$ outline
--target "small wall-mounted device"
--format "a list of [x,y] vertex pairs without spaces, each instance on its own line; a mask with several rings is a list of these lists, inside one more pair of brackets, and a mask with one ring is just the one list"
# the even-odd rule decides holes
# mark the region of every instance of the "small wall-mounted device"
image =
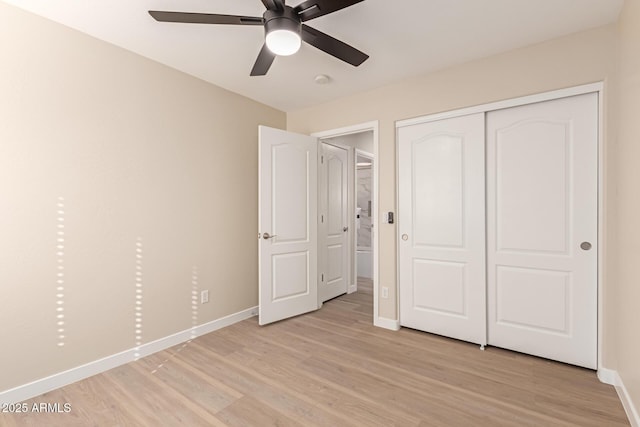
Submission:
[[394,223],[394,213],[392,212],[388,212],[387,215],[387,223],[392,224]]

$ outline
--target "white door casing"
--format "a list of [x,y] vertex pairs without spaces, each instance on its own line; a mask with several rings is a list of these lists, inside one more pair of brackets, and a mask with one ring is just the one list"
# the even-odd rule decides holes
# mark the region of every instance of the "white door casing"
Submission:
[[349,252],[348,181],[348,150],[325,143],[320,143],[322,155],[320,178],[321,183],[320,188],[321,193],[320,200],[321,219],[320,224],[322,260],[321,282],[319,284],[319,302],[323,302],[336,297],[347,292],[348,286]]
[[318,309],[317,269],[318,247],[317,217],[318,205],[318,143],[316,138],[261,126],[259,130],[259,321],[262,325]]
[[484,114],[480,113],[461,117],[398,128],[399,275],[400,287],[400,324],[405,326],[484,345],[486,341],[485,256]]
[[592,93],[491,112],[487,113],[487,172],[488,344],[595,369],[597,365],[597,282],[598,94]]

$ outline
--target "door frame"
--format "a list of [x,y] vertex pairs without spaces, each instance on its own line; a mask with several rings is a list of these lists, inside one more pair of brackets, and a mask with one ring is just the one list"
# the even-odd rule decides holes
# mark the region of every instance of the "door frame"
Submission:
[[[373,131],[373,155],[374,159],[372,171],[373,178],[372,201],[372,209],[373,241],[372,245],[373,259],[373,325],[387,328],[388,319],[379,318],[379,294],[378,290],[379,282],[378,262],[379,244],[378,198],[379,178],[378,160],[379,152],[379,122],[376,120],[339,128],[312,133],[311,136],[317,137],[321,140],[370,131]],[[354,273],[354,277],[357,277],[357,269]],[[357,247],[353,247],[354,254]]]
[[[398,128],[407,126],[478,113],[486,113],[497,110],[590,93],[598,93],[598,161],[597,182],[598,202],[597,214],[598,218],[597,271],[597,369],[599,381],[613,385],[615,380],[613,371],[603,366],[603,342],[604,326],[603,322],[604,282],[604,231],[606,220],[605,200],[607,196],[605,189],[604,175],[605,169],[604,159],[605,155],[604,138],[604,81],[593,83],[494,102],[408,119],[396,121],[396,141]],[[398,184],[398,147],[396,143],[396,187]],[[399,272],[397,268],[396,289],[396,295],[399,295]],[[396,251],[396,261],[399,266],[399,252]],[[396,207],[398,205],[398,192],[396,188]],[[398,314],[400,309],[398,297],[397,302]]]

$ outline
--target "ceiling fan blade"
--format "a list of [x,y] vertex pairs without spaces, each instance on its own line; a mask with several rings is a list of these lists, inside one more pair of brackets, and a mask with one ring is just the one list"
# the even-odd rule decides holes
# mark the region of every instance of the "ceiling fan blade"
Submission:
[[360,65],[369,58],[369,56],[355,48],[326,34],[304,24],[302,26],[302,39],[307,43],[335,57],[352,65],[356,66]]
[[156,20],[162,22],[190,23],[209,24],[247,25],[263,25],[264,21],[262,17],[255,17],[231,15],[210,14],[198,13],[173,12],[167,11],[149,11],[149,14]]
[[284,10],[284,6],[285,6],[284,0],[262,0],[262,2],[267,9],[270,10],[280,10],[278,11]]
[[306,0],[294,8],[295,11],[303,22],[343,9],[363,1],[364,0]]
[[265,43],[261,50],[251,71],[250,76],[262,76],[266,75],[272,64],[276,56],[276,55],[269,50]]

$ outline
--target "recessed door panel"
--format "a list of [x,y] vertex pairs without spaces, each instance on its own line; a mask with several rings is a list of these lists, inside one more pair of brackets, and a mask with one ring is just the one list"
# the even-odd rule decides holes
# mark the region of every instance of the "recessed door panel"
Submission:
[[398,128],[399,225],[400,323],[405,326],[481,344],[486,344],[485,268],[484,143],[484,114],[477,114],[468,116]]
[[334,245],[330,246],[327,246],[327,266],[326,270],[325,279],[328,284],[332,284],[339,280],[343,280],[343,267],[344,261],[343,259],[344,255],[343,251],[344,247],[343,245]]
[[595,369],[597,365],[597,173],[598,104],[597,94],[587,94],[487,113],[487,190],[488,324],[489,344]]
[[569,232],[570,183],[572,168],[570,160],[571,150],[571,125],[569,121],[551,120],[543,118],[534,118],[515,123],[507,128],[496,130],[495,134],[496,174],[496,218],[498,251],[516,251],[560,253],[567,253]]
[[279,208],[273,212],[271,229],[278,237],[278,242],[303,242],[309,240],[309,205],[308,194],[311,170],[309,158],[311,154],[307,148],[291,144],[280,144],[272,147],[272,173],[273,177],[272,186],[272,206]]
[[537,330],[543,333],[549,332],[570,335],[571,303],[571,294],[572,278],[570,272],[552,271],[540,269],[518,268],[497,266],[496,277],[496,324],[527,330]]
[[413,273],[413,296],[414,310],[425,310],[440,314],[466,317],[466,299],[465,263],[459,263],[425,260],[414,260]]
[[344,156],[338,156],[331,152],[327,154],[327,235],[333,237],[338,236],[342,236],[344,224],[344,210],[346,207],[344,201],[346,198],[346,179],[346,158],[341,158]]
[[274,255],[272,258],[272,285],[273,283],[272,301],[276,301],[297,296],[308,294],[310,289],[309,282],[309,255],[307,251],[302,252]]
[[463,218],[464,196],[464,140],[462,135],[436,133],[424,137],[412,143],[412,169],[413,173],[412,184],[413,192],[412,197],[414,201],[412,215],[414,246],[451,247],[463,248],[464,228]]

